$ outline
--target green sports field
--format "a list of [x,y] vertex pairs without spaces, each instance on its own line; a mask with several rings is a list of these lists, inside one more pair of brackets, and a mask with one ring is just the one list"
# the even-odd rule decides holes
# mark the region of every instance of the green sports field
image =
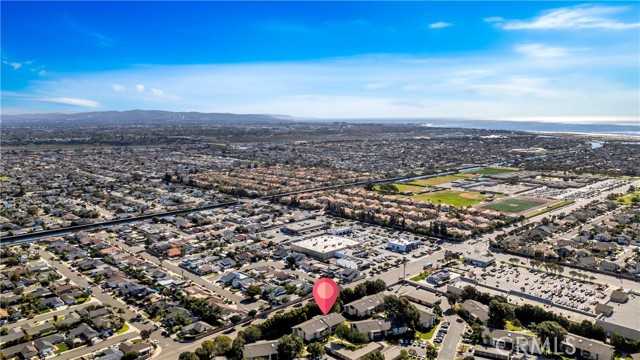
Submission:
[[471,172],[474,174],[483,175],[494,175],[513,172],[517,171],[519,170],[506,168],[491,167],[487,167],[482,169]]
[[461,174],[446,175],[430,178],[425,179],[413,180],[407,184],[414,184],[422,186],[433,186],[452,182],[453,181],[459,180],[467,178],[472,178],[476,176],[472,174],[463,173],[459,173]]
[[545,201],[539,200],[533,200],[515,199],[509,198],[501,201],[482,206],[482,208],[487,209],[503,212],[510,213],[519,213],[538,206],[545,204]]
[[451,205],[458,207],[475,205],[481,202],[485,199],[485,196],[476,192],[466,192],[448,190],[440,191],[416,195],[411,198],[418,201],[423,200],[429,201],[435,204],[439,204],[439,203]]

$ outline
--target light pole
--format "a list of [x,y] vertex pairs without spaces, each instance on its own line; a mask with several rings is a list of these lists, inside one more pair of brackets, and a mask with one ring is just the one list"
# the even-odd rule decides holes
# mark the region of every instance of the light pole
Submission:
[[403,284],[405,284],[406,280],[406,271],[407,257],[405,256],[403,256]]

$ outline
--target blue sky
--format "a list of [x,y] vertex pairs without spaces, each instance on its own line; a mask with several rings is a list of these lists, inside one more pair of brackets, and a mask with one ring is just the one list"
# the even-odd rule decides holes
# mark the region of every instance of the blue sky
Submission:
[[217,112],[286,114],[301,117],[344,118],[388,117],[423,117],[585,119],[615,118],[637,120],[640,115],[640,5],[636,2],[272,2],[2,2],[2,112],[7,113],[54,111],[64,112],[142,109]]

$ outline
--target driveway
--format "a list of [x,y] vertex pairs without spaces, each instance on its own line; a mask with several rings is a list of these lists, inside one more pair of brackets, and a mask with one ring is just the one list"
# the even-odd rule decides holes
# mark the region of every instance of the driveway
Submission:
[[444,317],[446,321],[448,321],[450,325],[449,330],[445,337],[438,355],[437,359],[455,359],[457,351],[457,347],[462,339],[462,334],[464,333],[466,324],[463,322],[457,322],[456,320],[461,318],[457,315],[445,315]]

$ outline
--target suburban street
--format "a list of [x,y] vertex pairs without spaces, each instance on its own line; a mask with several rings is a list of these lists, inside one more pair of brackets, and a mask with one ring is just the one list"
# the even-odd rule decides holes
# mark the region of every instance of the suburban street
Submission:
[[[111,345],[118,344],[124,341],[139,337],[139,332],[136,330],[152,330],[154,325],[152,321],[145,325],[139,322],[135,323],[135,327],[130,321],[140,313],[134,312],[120,299],[99,291],[94,291],[91,296],[102,303],[110,306],[114,309],[124,309],[123,315],[130,327],[127,333],[113,336],[102,342],[93,345],[94,351],[105,349]],[[69,279],[78,286],[85,287],[90,287],[88,281],[85,277],[74,272],[64,263],[55,260],[53,256],[40,247],[38,251],[41,257],[56,266],[56,270]],[[151,339],[158,341],[160,347],[170,347],[175,343],[172,339],[161,336],[160,331],[156,331],[151,334]],[[85,352],[78,351],[76,356],[74,356],[74,349],[61,354],[59,358],[62,360],[72,359],[84,353]],[[81,307],[71,307],[69,312],[74,311]]]

